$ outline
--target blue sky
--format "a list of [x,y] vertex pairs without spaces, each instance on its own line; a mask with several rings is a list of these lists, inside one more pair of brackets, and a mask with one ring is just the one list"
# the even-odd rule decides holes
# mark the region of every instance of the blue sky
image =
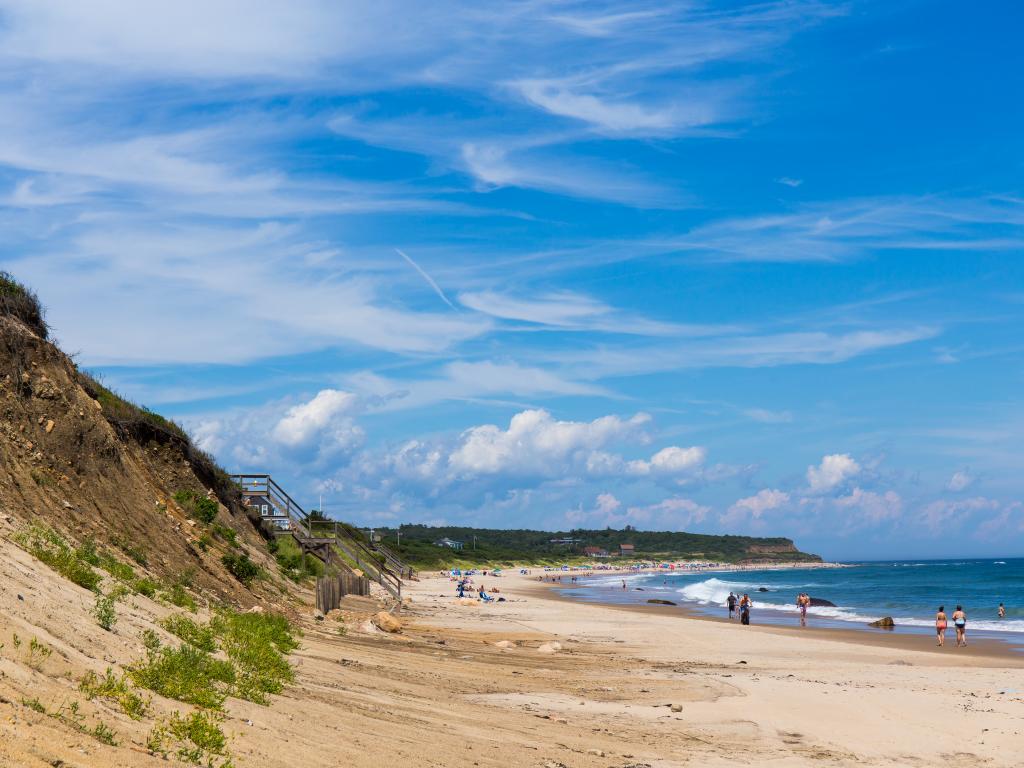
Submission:
[[0,0],[0,263],[40,291],[61,344],[123,393],[183,422],[228,468],[277,474],[302,500],[360,524],[434,522],[555,528],[605,525],[792,536],[804,548],[837,558],[1024,554],[1022,360],[1024,206],[1021,11],[1011,3],[969,7],[953,2],[513,2],[500,4],[304,2],[67,3]]

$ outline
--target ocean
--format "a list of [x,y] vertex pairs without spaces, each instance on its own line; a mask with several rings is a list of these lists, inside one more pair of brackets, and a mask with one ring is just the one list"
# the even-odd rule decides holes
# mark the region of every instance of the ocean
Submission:
[[[895,620],[896,631],[933,633],[935,611],[943,604],[949,616],[959,603],[968,615],[968,635],[997,637],[1024,646],[1024,559],[989,559],[925,560],[848,563],[848,567],[704,572],[664,572],[648,574],[601,573],[579,581],[579,586],[562,590],[565,595],[577,599],[610,603],[645,603],[650,599],[664,599],[713,616],[726,616],[725,601],[730,591],[740,595],[747,592],[753,600],[752,622],[795,625],[799,619],[795,596],[802,591],[834,603],[836,607],[810,607],[809,622],[820,626],[868,629],[867,623],[889,615]],[[1006,606],[1006,618],[999,620],[997,611],[1000,601]],[[628,589],[621,589],[625,577]]]

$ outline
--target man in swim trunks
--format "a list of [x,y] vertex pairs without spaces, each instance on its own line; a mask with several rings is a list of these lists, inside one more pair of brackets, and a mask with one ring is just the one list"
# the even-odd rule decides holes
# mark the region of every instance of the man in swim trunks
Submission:
[[805,593],[799,593],[797,600],[797,604],[800,614],[800,622],[801,626],[806,626],[807,610],[810,603],[809,595]]
[[736,595],[731,591],[727,599],[728,615],[730,619],[733,619],[735,613],[737,601]]

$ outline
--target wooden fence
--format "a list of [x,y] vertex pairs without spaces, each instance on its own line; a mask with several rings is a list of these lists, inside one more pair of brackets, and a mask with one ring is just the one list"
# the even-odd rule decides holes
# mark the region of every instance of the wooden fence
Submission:
[[369,578],[349,573],[342,573],[335,576],[321,577],[317,579],[316,590],[316,606],[318,611],[325,613],[339,607],[341,599],[346,595],[370,596]]

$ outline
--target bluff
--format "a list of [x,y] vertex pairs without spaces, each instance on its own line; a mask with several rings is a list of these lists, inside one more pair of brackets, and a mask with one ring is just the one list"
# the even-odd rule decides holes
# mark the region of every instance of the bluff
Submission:
[[[255,594],[228,571],[223,558],[248,556],[255,565],[272,569],[265,542],[224,472],[209,457],[197,449],[179,426],[116,395],[79,367],[52,342],[36,297],[6,274],[0,273],[0,527],[10,537],[33,526],[51,530],[75,544],[85,543],[114,553],[129,566],[166,582],[188,581],[196,592],[243,605],[255,603]],[[196,505],[205,511],[197,520]]]

